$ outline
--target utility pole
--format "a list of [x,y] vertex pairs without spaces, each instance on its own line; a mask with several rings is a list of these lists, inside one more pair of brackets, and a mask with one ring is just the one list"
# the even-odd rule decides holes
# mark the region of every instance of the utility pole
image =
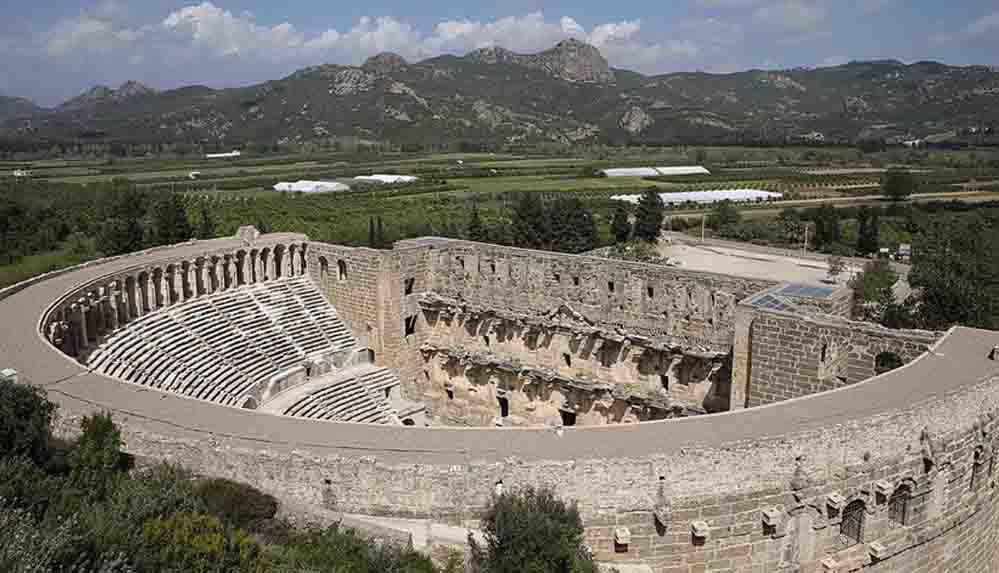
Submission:
[[702,213],[701,235],[701,243],[703,244],[705,240],[705,215],[706,214]]
[[807,252],[808,234],[809,227],[807,221],[805,224],[804,243],[803,241],[802,253],[804,254]]

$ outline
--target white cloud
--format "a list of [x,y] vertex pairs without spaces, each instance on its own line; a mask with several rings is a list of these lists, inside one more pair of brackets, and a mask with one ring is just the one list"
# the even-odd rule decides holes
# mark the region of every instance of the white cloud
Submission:
[[113,43],[113,29],[110,23],[93,18],[88,15],[82,15],[75,18],[65,19],[59,22],[51,29],[40,37],[43,51],[50,56],[60,56],[80,50],[99,53],[109,51]]
[[858,7],[864,14],[875,14],[881,12],[895,2],[895,0],[857,0]]
[[773,2],[768,2],[758,7],[754,13],[754,20],[783,29],[788,32],[799,33],[812,31],[819,24],[825,20],[828,14],[828,7],[824,2],[808,0],[780,0]]
[[973,38],[983,38],[990,34],[999,33],[999,11],[995,11],[976,20],[967,26],[964,31],[967,36]]

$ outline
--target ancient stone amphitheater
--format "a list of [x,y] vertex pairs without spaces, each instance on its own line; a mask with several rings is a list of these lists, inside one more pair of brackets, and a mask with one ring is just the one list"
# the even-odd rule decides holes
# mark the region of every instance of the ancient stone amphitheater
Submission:
[[262,235],[245,227],[232,239],[193,242],[99,261],[18,284],[0,293],[0,365],[6,376],[44,387],[61,408],[60,428],[70,432],[81,416],[99,410],[113,411],[131,454],[185,464],[198,472],[247,481],[291,504],[372,516],[405,517],[471,527],[497,490],[545,484],[578,502],[589,544],[598,559],[634,571],[702,572],[707,571],[998,571],[997,494],[993,457],[999,398],[999,333],[956,327],[945,333],[894,331],[848,320],[849,291],[433,238],[399,242],[389,251],[315,243],[300,234]]

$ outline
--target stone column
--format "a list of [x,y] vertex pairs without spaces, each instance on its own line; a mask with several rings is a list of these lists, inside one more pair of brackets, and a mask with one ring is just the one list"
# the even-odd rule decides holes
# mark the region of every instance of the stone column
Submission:
[[172,289],[174,294],[174,298],[171,302],[175,301],[178,303],[183,303],[186,299],[186,294],[184,288],[184,275],[182,267],[174,267],[174,271],[172,277]]
[[197,298],[199,294],[197,287],[197,276],[196,265],[194,262],[190,262],[187,267],[186,275],[186,279],[189,297],[190,298]]
[[292,264],[292,253],[290,249],[286,248],[283,255],[282,260],[282,277],[289,277],[293,275]]
[[272,280],[277,278],[277,257],[276,252],[272,249],[269,253],[267,263],[268,268],[269,272],[267,277]]
[[74,351],[74,355],[79,355],[88,347],[87,320],[84,305],[78,302],[71,306],[72,318],[71,323]]
[[296,276],[300,274],[298,254],[298,248],[296,245],[292,245],[288,250],[287,255],[290,260],[290,272],[291,276]]
[[148,273],[145,288],[145,294],[146,312],[148,313],[155,312],[158,308],[158,295],[159,287],[154,272]]
[[733,351],[730,393],[729,400],[729,410],[745,409],[748,405],[749,395],[751,388],[751,363],[752,327],[754,315],[752,308],[748,307],[737,306],[735,310],[734,323]]
[[117,288],[117,284],[113,286],[109,286],[107,290],[108,294],[107,298],[108,306],[109,329],[113,332],[118,330],[120,326],[120,310],[119,305],[120,293]]
[[225,259],[226,275],[228,278],[228,284],[229,288],[234,288],[238,287],[238,280],[237,276],[236,263],[234,259],[234,255],[231,255]]
[[209,266],[206,260],[203,259],[197,262],[198,288],[200,296],[206,296],[212,294],[211,285],[211,280]]

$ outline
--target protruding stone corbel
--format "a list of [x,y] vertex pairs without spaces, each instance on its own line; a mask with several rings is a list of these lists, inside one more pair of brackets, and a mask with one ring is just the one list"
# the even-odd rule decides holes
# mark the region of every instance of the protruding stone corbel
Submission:
[[700,540],[707,540],[710,536],[710,525],[704,520],[691,522],[691,532],[694,538]]
[[777,529],[783,522],[783,512],[779,509],[775,507],[771,507],[763,510],[761,513],[762,517],[762,521],[765,526]]
[[620,527],[614,529],[614,541],[615,545],[624,546],[630,545],[631,541],[631,533],[629,529],[625,527]]
[[875,541],[868,544],[868,549],[871,556],[878,561],[886,559],[890,556],[888,547],[879,541]]
[[846,499],[843,495],[838,492],[830,492],[826,497],[826,502],[829,507],[834,509],[838,511],[842,509],[846,503]]
[[830,556],[825,558],[820,561],[822,568],[823,573],[838,573],[840,565],[838,561],[834,558]]

